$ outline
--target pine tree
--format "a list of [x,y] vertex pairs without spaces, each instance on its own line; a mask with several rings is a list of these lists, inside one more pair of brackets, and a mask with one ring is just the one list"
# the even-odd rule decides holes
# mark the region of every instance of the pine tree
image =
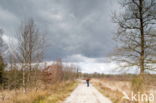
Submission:
[[4,72],[5,66],[2,56],[0,56],[0,85],[3,85],[5,81],[4,78],[5,80],[4,76]]

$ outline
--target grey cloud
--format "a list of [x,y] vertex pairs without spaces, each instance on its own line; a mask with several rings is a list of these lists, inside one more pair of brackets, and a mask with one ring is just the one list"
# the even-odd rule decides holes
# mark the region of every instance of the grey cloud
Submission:
[[115,28],[114,27],[111,20],[111,15],[112,11],[116,9],[117,5],[116,0],[0,0],[0,14],[2,9],[3,12],[4,10],[5,15],[7,15],[11,18],[5,20],[5,21],[0,20],[0,24],[2,23],[7,25],[0,25],[3,29],[4,27],[6,31],[11,31],[7,33],[12,36],[12,29],[16,31],[17,26],[19,26],[20,22],[21,21],[26,19],[27,18],[32,17],[36,22],[39,27],[43,30],[47,32],[47,35],[50,46],[47,50],[46,57],[46,59],[51,60],[58,58],[64,58],[71,55],[78,54],[85,55],[83,56],[96,58],[100,57],[104,57],[112,51],[115,46],[115,44],[113,40],[112,39]]

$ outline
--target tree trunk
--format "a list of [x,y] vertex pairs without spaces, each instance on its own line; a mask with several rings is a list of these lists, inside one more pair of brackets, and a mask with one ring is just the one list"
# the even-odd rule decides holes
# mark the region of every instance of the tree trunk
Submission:
[[139,0],[140,5],[139,9],[140,15],[140,27],[141,39],[140,37],[141,47],[140,60],[140,74],[143,74],[145,69],[145,68],[144,65],[145,67],[144,62],[144,54],[145,50],[144,45],[145,41],[144,40],[144,31],[143,18],[143,1],[141,0]]

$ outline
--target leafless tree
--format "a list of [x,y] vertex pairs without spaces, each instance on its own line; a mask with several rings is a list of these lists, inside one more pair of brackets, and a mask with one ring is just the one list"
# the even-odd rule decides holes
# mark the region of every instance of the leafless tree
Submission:
[[3,34],[3,30],[1,28],[0,30],[0,53],[2,53],[3,42],[2,38]]
[[[22,64],[23,76],[23,85],[26,89],[26,82],[29,83],[30,81],[31,72],[33,68],[32,65],[34,65],[34,64],[42,61],[44,53],[45,41],[44,34],[40,32],[36,25],[32,19],[30,19],[24,23],[22,23],[22,24],[19,31],[17,35],[18,44],[17,51],[18,62]],[[27,77],[26,75],[27,72]]]
[[154,29],[156,22],[156,0],[122,0],[121,2],[121,6],[124,8],[119,15],[115,14],[113,17],[114,22],[117,23],[118,27],[117,34],[116,36],[118,41],[120,42],[119,47],[116,54],[119,56],[116,59],[126,64],[125,66],[138,66],[140,70],[140,74],[143,74],[147,69],[151,69],[153,70],[151,63],[155,61],[156,57],[154,50],[156,47],[156,32],[154,33],[152,32]]
[[3,58],[6,52],[8,47],[7,46],[7,45],[3,39],[4,31],[4,30],[0,28],[0,55],[2,56],[3,54]]

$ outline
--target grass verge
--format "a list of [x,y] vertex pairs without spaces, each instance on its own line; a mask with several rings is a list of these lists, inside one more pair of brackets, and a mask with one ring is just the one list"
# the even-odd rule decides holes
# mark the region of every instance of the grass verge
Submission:
[[114,103],[129,103],[131,102],[124,99],[123,98],[124,95],[119,91],[117,90],[113,90],[109,88],[104,86],[101,82],[97,81],[95,82],[94,80],[92,83],[103,95],[107,97]]
[[[34,88],[33,90],[33,88],[26,93],[23,93],[22,90],[10,91],[4,91],[3,93],[5,98],[3,101],[0,97],[0,103],[58,103],[62,101],[67,97],[70,95],[70,94],[75,88],[78,84],[78,82],[76,81],[65,81],[63,82],[58,83],[51,85],[50,85],[45,88],[41,88],[36,91]],[[0,94],[2,94],[1,91]]]
[[62,83],[57,85],[57,87],[54,86],[50,88],[50,93],[44,98],[40,97],[38,98],[34,101],[32,102],[35,103],[59,103],[63,101],[64,101],[64,99],[70,95],[70,94],[75,88],[78,84],[78,82],[74,82],[76,81],[72,82],[68,82]]

